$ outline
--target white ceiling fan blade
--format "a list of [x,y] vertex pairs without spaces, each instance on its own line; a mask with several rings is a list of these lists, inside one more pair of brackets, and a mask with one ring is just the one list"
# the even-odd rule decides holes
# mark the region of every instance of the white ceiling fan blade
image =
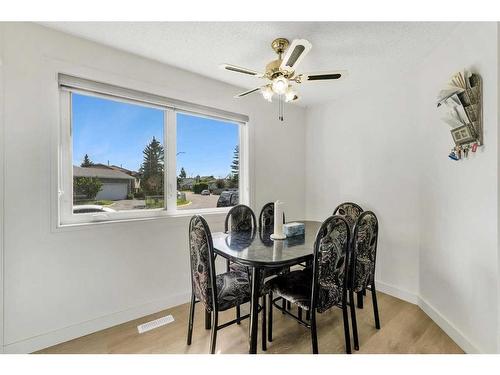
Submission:
[[338,80],[344,78],[349,74],[346,70],[338,70],[336,71],[322,72],[310,73],[306,73],[300,74],[300,81],[301,83],[306,82],[318,81],[331,80]]
[[252,89],[239,94],[234,96],[234,98],[240,98],[248,95],[260,90],[262,88],[258,87],[253,89]]
[[263,77],[263,74],[259,72],[249,69],[229,64],[221,64],[219,68],[233,72],[244,74],[257,77]]
[[300,64],[301,60],[305,57],[312,47],[312,44],[308,41],[304,39],[295,39],[288,48],[282,60],[280,67],[281,70],[290,72],[295,71],[297,66]]

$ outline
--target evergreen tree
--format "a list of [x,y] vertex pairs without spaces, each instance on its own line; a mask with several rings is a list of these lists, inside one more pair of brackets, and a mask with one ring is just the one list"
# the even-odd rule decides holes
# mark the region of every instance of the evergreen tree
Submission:
[[181,178],[186,178],[186,176],[187,176],[185,171],[183,167],[182,166],[179,176]]
[[163,195],[164,157],[164,149],[160,142],[153,137],[152,141],[146,146],[143,152],[143,162],[140,169],[142,176],[142,188],[147,194],[156,195]]
[[90,160],[90,159],[88,155],[89,154],[85,154],[83,161],[81,164],[81,167],[90,167],[95,164]]
[[231,171],[231,179],[233,184],[237,186],[239,181],[239,145],[236,145],[233,154],[233,159],[232,163],[230,167]]

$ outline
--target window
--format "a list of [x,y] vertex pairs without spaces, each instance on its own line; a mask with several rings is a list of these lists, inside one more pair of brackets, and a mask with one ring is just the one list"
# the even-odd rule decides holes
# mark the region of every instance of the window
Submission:
[[59,225],[175,215],[224,211],[240,202],[248,202],[246,170],[246,120],[244,116],[122,88],[68,76],[60,75],[61,101],[61,136],[59,162]]
[[239,203],[239,124],[196,116],[188,114],[177,113],[177,181],[178,197],[177,206],[178,210],[191,209],[198,209],[233,206]]

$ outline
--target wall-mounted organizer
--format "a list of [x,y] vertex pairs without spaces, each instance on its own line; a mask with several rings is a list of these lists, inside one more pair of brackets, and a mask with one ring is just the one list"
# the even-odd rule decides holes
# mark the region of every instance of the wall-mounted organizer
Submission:
[[438,96],[437,105],[444,113],[442,120],[449,125],[452,138],[455,145],[448,156],[451,159],[456,161],[469,157],[469,153],[475,153],[479,147],[483,145],[482,99],[482,82],[481,78],[478,74],[465,71],[457,73],[451,78],[447,88],[441,90]]

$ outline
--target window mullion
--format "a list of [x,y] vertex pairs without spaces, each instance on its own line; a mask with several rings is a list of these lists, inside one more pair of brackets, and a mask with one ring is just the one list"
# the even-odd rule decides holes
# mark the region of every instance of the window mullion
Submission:
[[174,110],[170,109],[165,109],[165,130],[164,134],[165,138],[164,143],[167,149],[166,156],[165,180],[166,182],[166,209],[170,212],[175,212],[177,203],[177,190],[176,167],[176,114]]

